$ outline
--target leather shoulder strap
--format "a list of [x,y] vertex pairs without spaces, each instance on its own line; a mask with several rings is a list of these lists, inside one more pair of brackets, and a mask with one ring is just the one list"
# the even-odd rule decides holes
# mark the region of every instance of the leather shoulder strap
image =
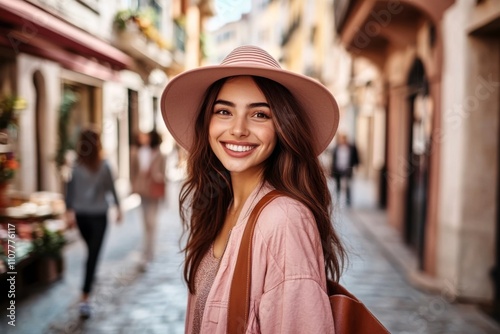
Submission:
[[240,246],[232,280],[228,307],[227,330],[228,334],[244,333],[248,322],[250,298],[251,278],[252,252],[252,240],[257,219],[264,207],[274,199],[280,196],[284,196],[284,194],[276,190],[272,190],[261,199],[256,205],[252,211],[245,227]]

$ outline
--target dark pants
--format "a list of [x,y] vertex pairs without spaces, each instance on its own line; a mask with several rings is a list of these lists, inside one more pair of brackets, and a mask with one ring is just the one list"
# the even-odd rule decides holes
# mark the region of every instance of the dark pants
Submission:
[[341,189],[341,183],[343,179],[345,184],[346,200],[346,204],[349,205],[351,204],[351,192],[350,188],[351,178],[351,174],[347,172],[337,172],[335,173],[334,174],[334,178],[336,183],[336,187],[337,197],[339,197]]
[[101,247],[103,242],[107,224],[107,214],[99,215],[94,215],[76,214],[76,221],[81,235],[86,243],[88,251],[88,255],[86,265],[86,270],[84,284],[82,289],[84,293],[89,293],[91,290]]

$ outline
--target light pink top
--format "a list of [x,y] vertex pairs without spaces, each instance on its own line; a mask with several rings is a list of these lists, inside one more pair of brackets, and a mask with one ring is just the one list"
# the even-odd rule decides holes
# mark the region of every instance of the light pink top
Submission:
[[[262,212],[257,222],[253,242],[252,275],[249,322],[246,333],[301,333],[334,333],[333,319],[327,294],[323,256],[320,238],[312,213],[302,203],[287,197],[279,197],[270,203]],[[256,188],[245,203],[237,223],[231,232],[225,252],[206,302],[201,325],[200,333],[213,334],[226,334],[227,310],[231,281],[242,235],[250,213],[259,199],[272,189],[269,185]],[[188,299],[188,306],[186,318],[186,333],[192,333],[194,314],[194,296],[190,295]]]
[[195,284],[196,294],[193,298],[194,312],[193,325],[192,330],[193,334],[200,333],[201,323],[206,302],[209,293],[217,272],[219,266],[220,260],[213,255],[213,243],[212,245],[207,253],[203,258],[198,268],[195,280]]

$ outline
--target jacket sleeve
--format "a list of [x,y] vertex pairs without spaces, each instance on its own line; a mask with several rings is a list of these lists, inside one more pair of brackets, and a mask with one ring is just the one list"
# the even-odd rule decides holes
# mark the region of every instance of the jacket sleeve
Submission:
[[317,282],[311,279],[288,279],[273,289],[262,296],[259,310],[260,318],[260,328],[262,334],[281,333],[293,334],[312,333],[334,333],[333,319],[328,297]]
[[111,171],[111,168],[107,162],[105,162],[105,176],[107,188],[108,188],[112,195],[115,203],[119,208],[120,204],[119,198],[116,191],[114,183],[114,179],[113,175]]
[[313,215],[304,205],[287,198],[279,198],[261,213],[261,217],[269,224],[262,224],[261,232],[268,247],[269,259],[265,285],[258,309],[259,326],[262,333],[334,333],[332,313],[326,289],[326,281],[321,241]]
[[74,174],[73,176],[65,185],[65,202],[66,210],[73,210],[73,208],[75,185]]

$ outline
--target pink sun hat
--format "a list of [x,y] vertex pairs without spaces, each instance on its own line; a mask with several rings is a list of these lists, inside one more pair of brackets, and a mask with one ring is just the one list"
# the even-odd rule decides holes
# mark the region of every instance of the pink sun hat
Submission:
[[205,66],[183,72],[172,79],[167,85],[163,92],[161,100],[161,110],[164,121],[168,129],[179,145],[190,152],[194,137],[194,126],[199,109],[207,89],[213,83],[220,79],[233,76],[246,75],[263,77],[279,83],[288,89],[305,111],[309,119],[315,152],[318,155],[326,149],[336,132],[339,121],[339,110],[336,100],[328,89],[319,82],[309,77],[290,71],[282,69],[276,60],[264,50],[255,46],[240,46],[232,51],[219,65]]

